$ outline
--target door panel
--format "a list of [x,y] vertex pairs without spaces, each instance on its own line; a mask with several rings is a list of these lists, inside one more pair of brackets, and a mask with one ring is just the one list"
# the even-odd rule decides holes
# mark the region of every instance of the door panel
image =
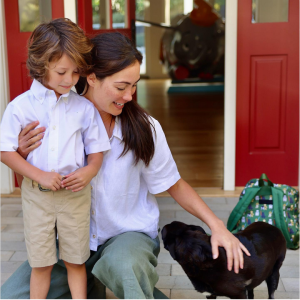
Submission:
[[249,179],[258,177],[265,172],[273,182],[298,186],[299,144],[299,0],[288,0],[288,17],[286,21],[278,22],[252,23],[252,1],[248,0],[238,1],[238,35],[237,58],[237,103],[236,156],[236,186],[244,186]]
[[[269,151],[284,151],[283,147],[284,145],[285,117],[286,95],[286,65],[287,56],[251,56],[251,66],[250,101],[251,105],[250,112],[250,153]],[[264,100],[268,98],[272,99],[271,108],[270,110],[270,103]],[[264,84],[260,84],[262,81]]]

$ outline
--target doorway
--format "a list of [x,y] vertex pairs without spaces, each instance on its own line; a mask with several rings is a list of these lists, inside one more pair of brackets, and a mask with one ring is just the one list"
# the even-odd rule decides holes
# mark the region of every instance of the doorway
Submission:
[[[149,27],[144,27],[144,41],[146,57],[145,74],[148,79],[143,79],[138,83],[137,94],[138,103],[160,122],[164,131],[172,153],[182,178],[188,182],[192,187],[223,187],[224,175],[224,92],[208,93],[188,93],[168,94],[167,90],[171,85],[171,80],[159,61],[159,43],[165,29]],[[136,6],[136,15],[138,19],[142,19],[146,21],[159,22],[167,24],[171,24],[171,18],[177,14],[190,12],[193,7],[193,1],[175,0],[155,1],[141,1]],[[221,16],[225,20],[225,0],[221,1],[209,1]],[[160,13],[151,18],[152,11],[158,11],[158,5],[161,6]],[[137,30],[137,41],[141,44],[141,30]],[[142,2],[144,6],[141,10]]]

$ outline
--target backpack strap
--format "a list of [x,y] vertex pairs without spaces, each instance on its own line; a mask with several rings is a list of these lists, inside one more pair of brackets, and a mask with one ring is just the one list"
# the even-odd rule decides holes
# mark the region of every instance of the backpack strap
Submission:
[[265,173],[263,173],[259,179],[259,185],[260,187],[265,186],[274,186],[273,184],[269,179]]
[[230,215],[227,224],[227,229],[232,232],[235,228],[237,223],[246,209],[249,205],[252,199],[254,198],[261,188],[259,187],[251,187],[253,188],[249,188],[245,189],[245,195],[244,195],[242,200],[237,203],[237,204]]
[[295,246],[291,240],[290,239],[290,235],[288,231],[288,226],[284,218],[283,211],[283,200],[282,202],[283,196],[283,192],[279,189],[272,187],[273,206],[274,212],[274,216],[276,224],[275,224],[278,229],[280,229],[284,236],[286,240],[287,244],[287,248],[295,248]]

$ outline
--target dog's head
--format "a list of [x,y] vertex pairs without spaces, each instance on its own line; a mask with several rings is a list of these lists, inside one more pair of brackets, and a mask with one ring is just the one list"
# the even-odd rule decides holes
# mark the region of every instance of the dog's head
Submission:
[[211,250],[210,239],[207,235],[205,231],[200,226],[188,225],[177,221],[175,221],[163,227],[162,232],[162,237],[165,249],[168,250],[173,259],[179,262],[181,265],[190,263],[195,264],[202,263],[203,268],[209,267],[208,262],[212,260],[212,255]]

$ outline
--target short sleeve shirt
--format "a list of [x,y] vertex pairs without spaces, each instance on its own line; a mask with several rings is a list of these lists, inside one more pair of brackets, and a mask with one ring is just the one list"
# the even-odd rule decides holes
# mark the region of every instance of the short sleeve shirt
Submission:
[[105,243],[110,238],[122,233],[131,231],[142,232],[154,239],[158,234],[159,208],[154,195],[168,189],[178,181],[180,177],[178,170],[167,143],[164,133],[158,121],[152,118],[151,119],[155,129],[153,136],[155,144],[155,153],[148,167],[140,160],[136,166],[134,163],[134,156],[131,150],[121,157],[120,156],[124,148],[120,119],[116,118],[113,134],[110,140],[111,150],[104,152],[104,157],[102,166],[96,177],[94,177],[91,183],[93,188],[92,193],[90,240],[90,246],[91,250],[96,250],[98,245]]
[[20,95],[8,104],[1,122],[1,151],[16,151],[18,147],[18,136],[20,132],[25,126],[34,121],[39,121],[39,127],[45,127],[46,129],[41,146],[29,153],[27,160],[29,163],[42,170],[47,172],[54,171],[62,175],[66,175],[85,165],[85,158],[87,154],[102,152],[110,149],[110,143],[103,123],[99,113],[91,102],[72,91],[61,96],[58,100],[53,90],[49,90],[36,80],[34,80],[30,90]]

